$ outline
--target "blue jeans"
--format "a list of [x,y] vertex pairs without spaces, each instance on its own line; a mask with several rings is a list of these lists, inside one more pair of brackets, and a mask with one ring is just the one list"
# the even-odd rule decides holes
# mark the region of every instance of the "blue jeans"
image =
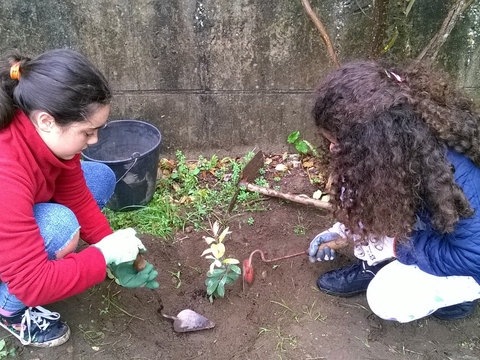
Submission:
[[[45,242],[45,247],[49,260],[56,260],[56,253],[65,248],[76,234],[80,228],[77,218],[71,210],[62,205],[54,203],[39,203],[34,205],[34,214],[42,236]],[[104,207],[108,200],[112,196],[116,182],[115,174],[107,165],[100,163],[88,161],[82,161],[82,169],[88,186],[100,209]],[[14,312],[22,309],[26,306],[12,294],[9,293],[8,284],[0,283],[0,308],[4,310]]]

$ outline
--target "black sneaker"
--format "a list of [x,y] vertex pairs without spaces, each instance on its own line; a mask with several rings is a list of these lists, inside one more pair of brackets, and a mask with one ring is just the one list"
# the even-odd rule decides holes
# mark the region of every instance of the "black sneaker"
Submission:
[[349,266],[330,271],[323,274],[317,279],[317,285],[320,290],[330,295],[342,297],[349,297],[366,292],[368,286],[371,281],[379,270],[389,263],[389,260],[373,266],[369,266],[365,261],[357,260],[357,262]]
[[436,311],[431,315],[441,320],[456,320],[464,318],[470,316],[475,310],[478,303],[478,299],[470,302],[465,302],[458,304],[446,307],[441,308]]
[[0,325],[7,330],[14,336],[19,339],[22,344],[38,347],[54,347],[63,344],[69,339],[70,331],[69,326],[60,320],[60,313],[52,312],[42,307],[27,307],[9,316],[0,316]]

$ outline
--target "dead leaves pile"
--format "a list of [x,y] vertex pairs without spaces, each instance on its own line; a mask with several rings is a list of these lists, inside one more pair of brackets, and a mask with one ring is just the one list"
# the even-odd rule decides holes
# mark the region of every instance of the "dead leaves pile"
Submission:
[[[313,194],[313,198],[319,198],[325,195],[328,179],[328,175],[326,165],[318,157],[300,155],[300,154],[286,152],[282,154],[264,154],[263,178],[273,187],[275,183],[274,179],[282,178],[290,176],[295,176],[301,173],[306,174],[311,184],[315,185],[319,190]],[[180,163],[174,159],[162,158],[159,163],[158,172],[158,178],[169,179],[174,178],[173,174],[178,173],[178,167],[183,166],[187,167],[189,172],[197,177],[199,183],[199,187],[205,189],[212,188],[217,182],[221,181],[226,182],[231,181],[232,176],[231,168],[233,162],[239,162],[245,160],[241,157],[235,158],[227,158],[219,159],[215,162],[210,161],[200,164],[199,160],[190,160]],[[179,203],[189,203],[195,200],[192,195],[184,195],[171,201]],[[170,185],[176,193],[180,193],[182,185],[171,180]],[[218,178],[217,173],[221,169],[224,174],[222,178]]]
[[273,174],[273,177],[282,177],[288,175],[294,175],[303,170],[311,183],[317,186],[321,189],[325,189],[328,179],[328,174],[326,166],[322,163],[321,159],[310,156],[305,156],[301,157],[299,154],[282,153],[284,154],[270,155],[265,157],[265,168]]

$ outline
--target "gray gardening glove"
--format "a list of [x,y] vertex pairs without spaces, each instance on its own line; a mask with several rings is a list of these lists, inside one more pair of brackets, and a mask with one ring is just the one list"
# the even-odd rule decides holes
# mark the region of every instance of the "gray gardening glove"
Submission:
[[308,252],[309,254],[309,259],[311,263],[318,261],[333,260],[336,258],[336,254],[335,250],[326,245],[320,249],[320,244],[332,241],[340,237],[345,238],[345,228],[343,224],[337,222],[329,229],[319,234],[311,241]]

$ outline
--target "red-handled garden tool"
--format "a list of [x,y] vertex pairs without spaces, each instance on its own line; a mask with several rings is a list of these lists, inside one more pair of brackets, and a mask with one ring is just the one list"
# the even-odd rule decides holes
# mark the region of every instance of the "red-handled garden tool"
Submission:
[[[256,253],[259,253],[263,262],[269,263],[278,261],[303,255],[308,255],[308,250],[272,259],[266,259],[263,250],[257,249],[250,254],[249,258],[243,261],[243,280],[250,285],[254,282],[254,270],[252,264],[253,255]],[[321,249],[327,246],[331,249],[336,250],[340,249],[344,247],[348,244],[348,240],[340,237],[336,239],[329,242],[323,243],[318,247]]]

